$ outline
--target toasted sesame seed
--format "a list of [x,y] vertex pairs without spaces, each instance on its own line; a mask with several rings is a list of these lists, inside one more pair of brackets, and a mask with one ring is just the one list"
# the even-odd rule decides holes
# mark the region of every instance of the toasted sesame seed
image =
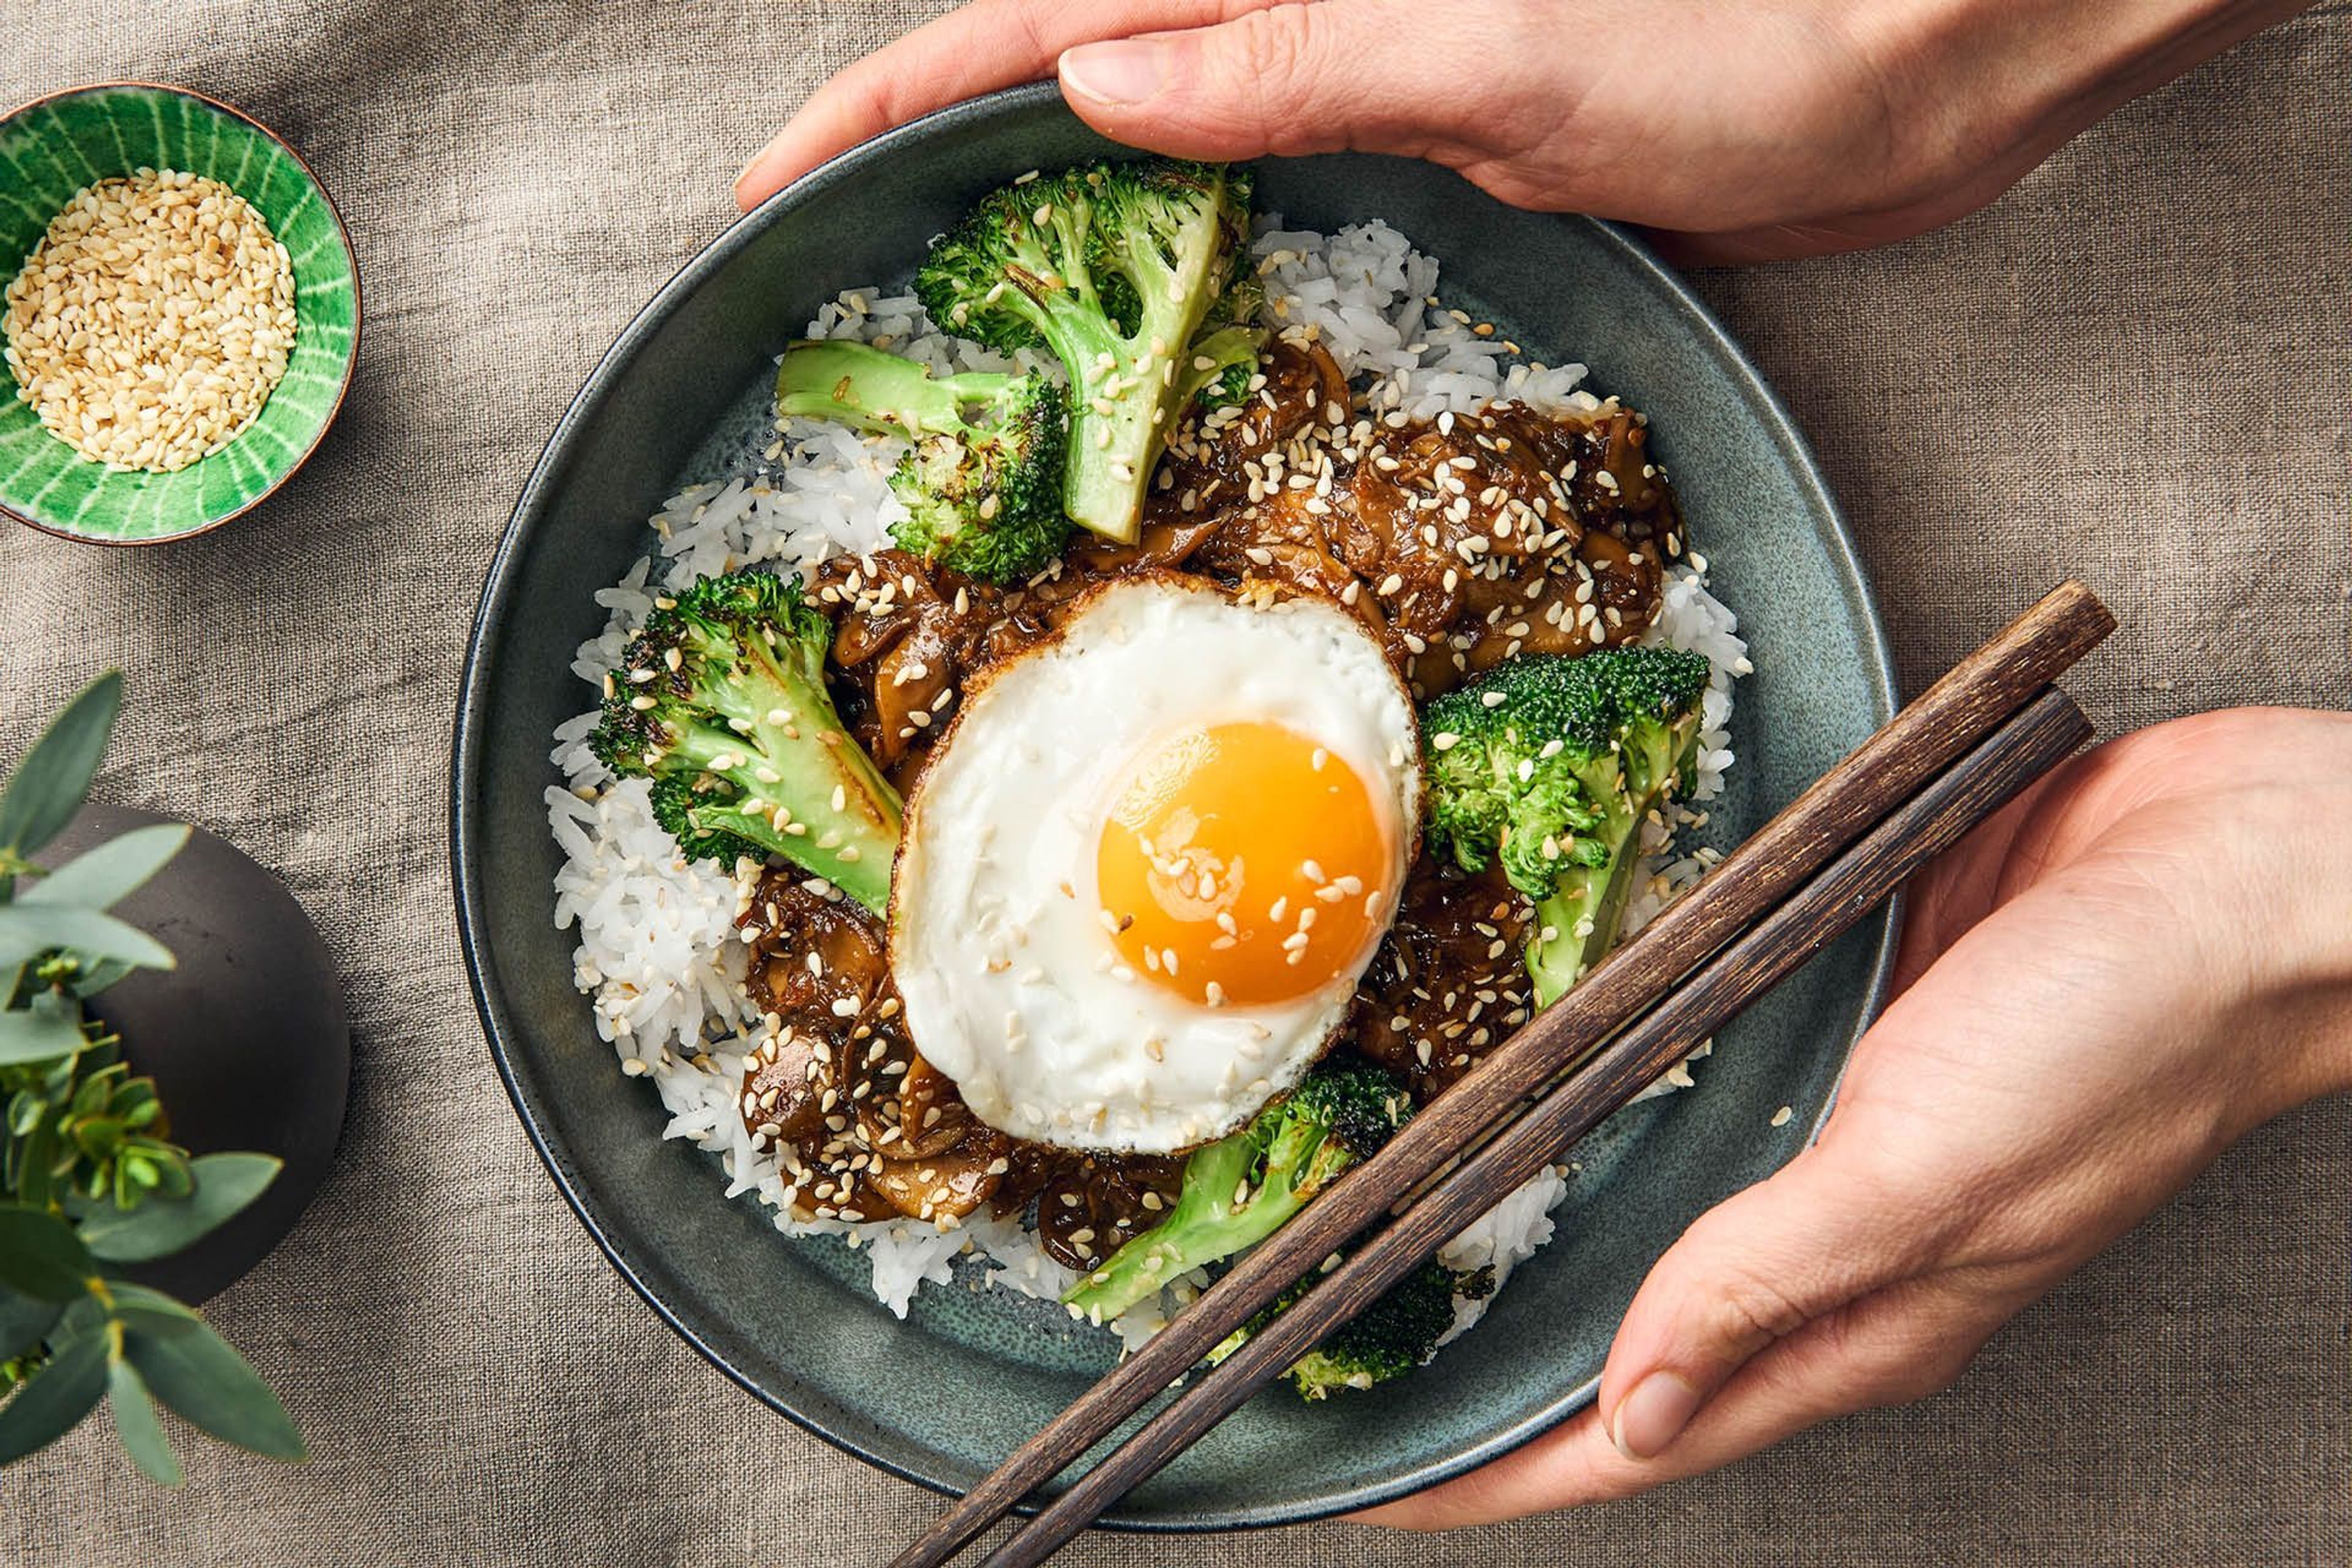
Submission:
[[184,173],[142,168],[79,190],[5,290],[5,353],[18,392],[49,432],[88,458],[115,470],[177,471],[224,447],[254,421],[285,374],[298,328],[290,260],[260,214],[228,186]]

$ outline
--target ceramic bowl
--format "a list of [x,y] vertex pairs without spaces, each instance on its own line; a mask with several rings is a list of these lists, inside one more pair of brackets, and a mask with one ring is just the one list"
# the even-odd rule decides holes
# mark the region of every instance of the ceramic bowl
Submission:
[[221,449],[174,473],[110,472],[52,435],[21,397],[14,374],[0,365],[0,513],[67,538],[112,544],[150,544],[206,531],[251,509],[291,477],[317,446],[341,405],[354,366],[361,316],[359,278],[348,234],[328,195],[305,161],[274,133],[228,105],[182,88],[125,81],[79,87],[34,100],[0,119],[0,271],[12,279],[39,244],[50,222],[82,187],[144,167],[181,171],[218,180],[252,204],[289,254],[295,281],[296,336],[287,372],[254,422]]
[[[968,102],[887,134],[819,170],[731,227],[663,289],[624,331],[554,430],[488,572],[460,700],[454,773],[453,839],[462,938],[496,1065],[554,1180],[618,1268],[681,1334],[757,1397],[845,1448],[928,1487],[961,1490],[1073,1399],[1113,1358],[1108,1336],[1009,1293],[926,1286],[902,1322],[874,1303],[862,1258],[834,1244],[784,1239],[757,1206],[724,1201],[713,1158],[659,1136],[666,1116],[646,1082],[623,1078],[572,984],[572,938],[551,922],[549,731],[594,700],[567,666],[605,616],[593,599],[647,548],[643,521],[685,481],[709,477],[706,436],[758,410],[777,353],[837,289],[907,278],[929,240],[1000,182],[1112,152],[1043,87]],[[1443,294],[1552,359],[1589,362],[1593,384],[1648,411],[1720,594],[1738,613],[1756,663],[1736,714],[1737,766],[1709,830],[1718,845],[1751,831],[1892,714],[1889,660],[1869,593],[1829,494],[1788,415],[1704,307],[1634,239],[1604,223],[1508,209],[1451,174],[1417,162],[1350,155],[1268,160],[1258,166],[1259,208],[1323,230],[1381,216],[1444,262]],[[1589,1403],[1613,1329],[1651,1261],[1706,1206],[1778,1169],[1815,1130],[1886,972],[1889,924],[1868,921],[1724,1032],[1691,1089],[1633,1108],[1580,1146],[1555,1239],[1508,1282],[1485,1321],[1415,1376],[1310,1406],[1277,1384],[1124,1501],[1108,1523],[1156,1530],[1230,1527],[1307,1519],[1395,1497],[1507,1450]]]
[[[178,960],[173,970],[136,970],[91,999],[90,1014],[121,1037],[132,1071],[153,1076],[171,1115],[171,1137],[197,1154],[247,1150],[276,1155],[284,1164],[259,1199],[188,1251],[139,1266],[138,1279],[194,1304],[209,1299],[258,1264],[297,1224],[331,1169],[348,1100],[352,1055],[347,1015],[331,954],[315,926],[282,882],[236,847],[199,827],[186,843],[158,874],[112,907],[115,914],[160,940]],[[95,802],[87,804],[39,857],[52,867],[120,834],[172,820],[151,811]]]

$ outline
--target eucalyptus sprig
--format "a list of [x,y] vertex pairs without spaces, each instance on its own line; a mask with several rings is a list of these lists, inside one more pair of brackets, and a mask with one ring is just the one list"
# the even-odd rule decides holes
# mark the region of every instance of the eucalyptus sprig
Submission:
[[169,1487],[184,1477],[158,1415],[159,1404],[215,1437],[274,1458],[301,1458],[302,1444],[277,1395],[194,1310],[127,1277],[122,1267],[179,1253],[248,1205],[275,1178],[282,1162],[257,1152],[194,1154],[171,1141],[168,1113],[151,1078],[131,1073],[117,1038],[87,1015],[83,1002],[138,968],[171,969],[173,956],[152,938],[108,911],[171,860],[189,835],[185,826],[159,825],[126,833],[50,869],[30,858],[69,823],[84,800],[120,711],[121,677],[111,671],[90,683],[46,730],[0,795],[0,1465],[42,1448],[107,1401],[123,1447],[144,1474]]

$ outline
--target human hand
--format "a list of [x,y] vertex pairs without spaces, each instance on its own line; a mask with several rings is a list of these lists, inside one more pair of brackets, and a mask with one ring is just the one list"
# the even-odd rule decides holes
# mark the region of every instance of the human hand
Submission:
[[2179,721],[2128,736],[2075,759],[1915,880],[1893,1004],[1859,1045],[1822,1139],[1777,1174],[1703,1215],[1652,1269],[1617,1332],[1595,1406],[1551,1434],[1470,1475],[1361,1517],[1412,1529],[1450,1527],[1627,1495],[1735,1460],[1831,1416],[1934,1394],[1951,1383],[1994,1330],[2158,1205],[2234,1140],[2264,1120],[2352,1076],[2352,715],[2251,708]]
[[1982,205],[2107,110],[2309,4],[2296,0],[1655,0],[1630,12],[1567,0],[1461,0],[1444,7],[1389,0],[975,0],[847,68],[819,89],[738,178],[736,196],[747,209],[818,163],[883,131],[962,98],[1058,73],[1066,100],[1089,123],[1121,142],[1175,156],[1222,160],[1354,149],[1423,157],[1454,168],[1505,201],[1538,209],[1581,211],[1649,226],[1685,260],[1755,260],[1880,244],[1929,229]]

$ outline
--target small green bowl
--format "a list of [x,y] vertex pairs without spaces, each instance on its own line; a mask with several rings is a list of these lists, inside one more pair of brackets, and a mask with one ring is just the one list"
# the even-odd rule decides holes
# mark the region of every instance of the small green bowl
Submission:
[[38,99],[0,118],[0,285],[13,279],[78,190],[146,167],[182,171],[219,181],[260,212],[289,256],[295,280],[296,336],[286,374],[255,421],[225,447],[174,473],[110,472],[52,435],[21,397],[15,375],[0,363],[0,513],[63,537],[106,544],[152,544],[206,531],[256,506],[301,468],[341,407],[355,363],[361,312],[359,277],[348,234],[325,189],[302,158],[273,132],[227,105],[184,89],[142,82],[110,82],[70,89]]

